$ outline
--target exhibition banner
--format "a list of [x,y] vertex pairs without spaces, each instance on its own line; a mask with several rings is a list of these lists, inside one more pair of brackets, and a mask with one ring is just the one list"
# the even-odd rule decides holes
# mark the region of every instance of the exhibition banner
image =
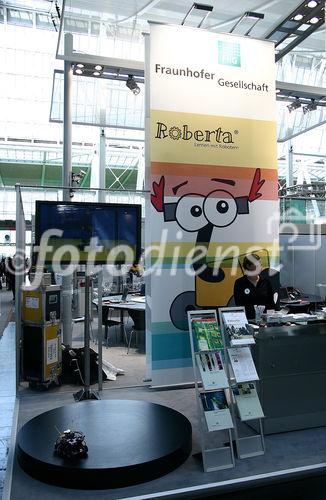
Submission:
[[245,255],[254,252],[260,256],[264,271],[275,268],[278,262],[278,194],[274,44],[268,42],[180,26],[151,25],[149,51],[149,120],[147,139],[149,149],[148,174],[151,204],[146,216],[150,226],[151,262],[151,371],[153,385],[179,384],[192,381],[193,375],[188,330],[187,311],[196,308],[226,306],[232,304],[234,281],[243,275],[242,261]]

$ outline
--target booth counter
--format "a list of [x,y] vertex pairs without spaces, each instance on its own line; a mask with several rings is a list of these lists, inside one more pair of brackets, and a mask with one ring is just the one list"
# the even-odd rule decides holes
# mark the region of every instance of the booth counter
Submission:
[[322,426],[326,426],[326,400],[325,396],[326,378],[326,322],[296,326],[280,326],[261,328],[256,338],[256,344],[252,350],[256,366],[260,379],[258,386],[259,396],[266,417],[263,421],[264,433],[269,434]]

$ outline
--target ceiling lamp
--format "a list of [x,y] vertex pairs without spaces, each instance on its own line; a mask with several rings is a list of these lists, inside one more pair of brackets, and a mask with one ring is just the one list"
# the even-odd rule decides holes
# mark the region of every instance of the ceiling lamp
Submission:
[[260,20],[264,18],[264,14],[256,12],[246,11],[240,18],[232,28],[231,27],[230,33],[232,33],[241,22],[245,19],[253,19],[254,21],[252,25],[247,31],[247,32],[243,35],[248,36],[249,34]]
[[287,107],[290,113],[295,110],[301,107],[301,103],[298,97],[297,99],[296,97],[295,101],[291,102]]
[[126,86],[136,95],[137,95],[140,93],[140,89],[135,80],[133,76],[132,75],[128,75],[128,78],[126,82]]
[[196,28],[200,28],[209,15],[212,11],[213,10],[213,6],[208,5],[204,4],[194,3],[193,4],[188,11],[186,15],[181,23],[183,26],[186,20],[190,15],[193,11],[202,11],[204,14],[204,16]]
[[315,111],[317,109],[317,105],[314,99],[311,99],[311,103],[303,107],[303,113],[305,114],[311,111]]

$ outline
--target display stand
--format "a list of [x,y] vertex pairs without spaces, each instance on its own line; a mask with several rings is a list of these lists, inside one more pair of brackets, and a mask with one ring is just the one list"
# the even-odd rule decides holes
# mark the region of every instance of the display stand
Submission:
[[[188,312],[188,320],[194,375],[197,408],[199,417],[203,466],[205,472],[215,471],[235,467],[234,450],[233,452],[231,427],[233,427],[233,423],[230,414],[229,421],[230,428],[225,427],[225,412],[229,410],[215,411],[205,411],[201,400],[213,394],[227,392],[230,399],[231,397],[231,389],[229,383],[229,378],[225,377],[223,381],[216,371],[216,376],[211,381],[207,381],[207,386],[213,389],[205,389],[206,379],[203,381],[197,362],[202,356],[207,359],[210,365],[211,356],[217,356],[219,360],[222,351],[226,359],[226,351],[224,342],[219,348],[213,348],[213,342],[208,349],[201,349],[195,340],[194,331],[194,320],[202,321],[209,321],[218,327],[217,316],[215,310],[197,310]],[[212,437],[222,432],[227,435],[227,440],[223,437],[221,446],[212,447]],[[207,418],[212,417],[213,428],[209,430]],[[211,414],[208,417],[204,414]],[[205,376],[205,372],[201,374]],[[201,383],[197,382],[201,379]],[[216,430],[214,428],[215,424]]]
[[[231,399],[232,397],[231,407],[234,423],[234,432],[237,454],[238,458],[242,459],[262,455],[265,453],[265,447],[262,422],[262,418],[251,418],[250,421],[254,420],[258,422],[256,434],[251,436],[241,436],[240,422],[236,417],[236,401],[233,391],[231,391]],[[254,340],[251,342],[245,339],[243,341],[239,340],[237,345],[232,345],[230,336],[227,331],[224,314],[237,313],[241,313],[245,316],[245,307],[226,307],[224,308],[219,308],[219,321],[223,342],[228,355],[224,358],[229,361],[226,365],[230,386],[239,383],[234,377],[231,377],[231,356],[235,349],[241,349],[245,347],[249,349],[252,344],[254,344]],[[253,387],[253,391],[256,391],[255,382],[250,374],[248,369],[248,378],[246,381],[246,377],[241,380],[241,384],[248,383]],[[252,361],[251,351],[249,351],[250,358]],[[254,379],[258,381],[258,374]],[[244,422],[249,421],[249,417],[248,420],[244,420]],[[254,429],[250,426],[252,430]]]
[[89,301],[91,285],[91,279],[86,268],[85,279],[85,309],[84,332],[84,386],[81,390],[74,394],[74,398],[76,402],[88,400],[101,399],[97,391],[93,391],[90,387],[90,305]]

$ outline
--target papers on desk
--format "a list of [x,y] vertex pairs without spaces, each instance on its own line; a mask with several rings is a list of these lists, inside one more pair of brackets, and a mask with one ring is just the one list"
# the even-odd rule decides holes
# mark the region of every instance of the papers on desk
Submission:
[[139,297],[132,297],[131,300],[133,302],[140,303],[144,303],[146,302],[146,298],[145,296],[141,296]]
[[126,304],[130,304],[133,302],[131,301],[114,300],[107,300],[103,302],[103,305],[109,305],[107,306],[111,305],[120,304],[124,305],[124,304],[128,305]]
[[294,320],[305,320],[310,319],[314,316],[307,313],[298,313],[296,314],[292,314],[291,317]]

